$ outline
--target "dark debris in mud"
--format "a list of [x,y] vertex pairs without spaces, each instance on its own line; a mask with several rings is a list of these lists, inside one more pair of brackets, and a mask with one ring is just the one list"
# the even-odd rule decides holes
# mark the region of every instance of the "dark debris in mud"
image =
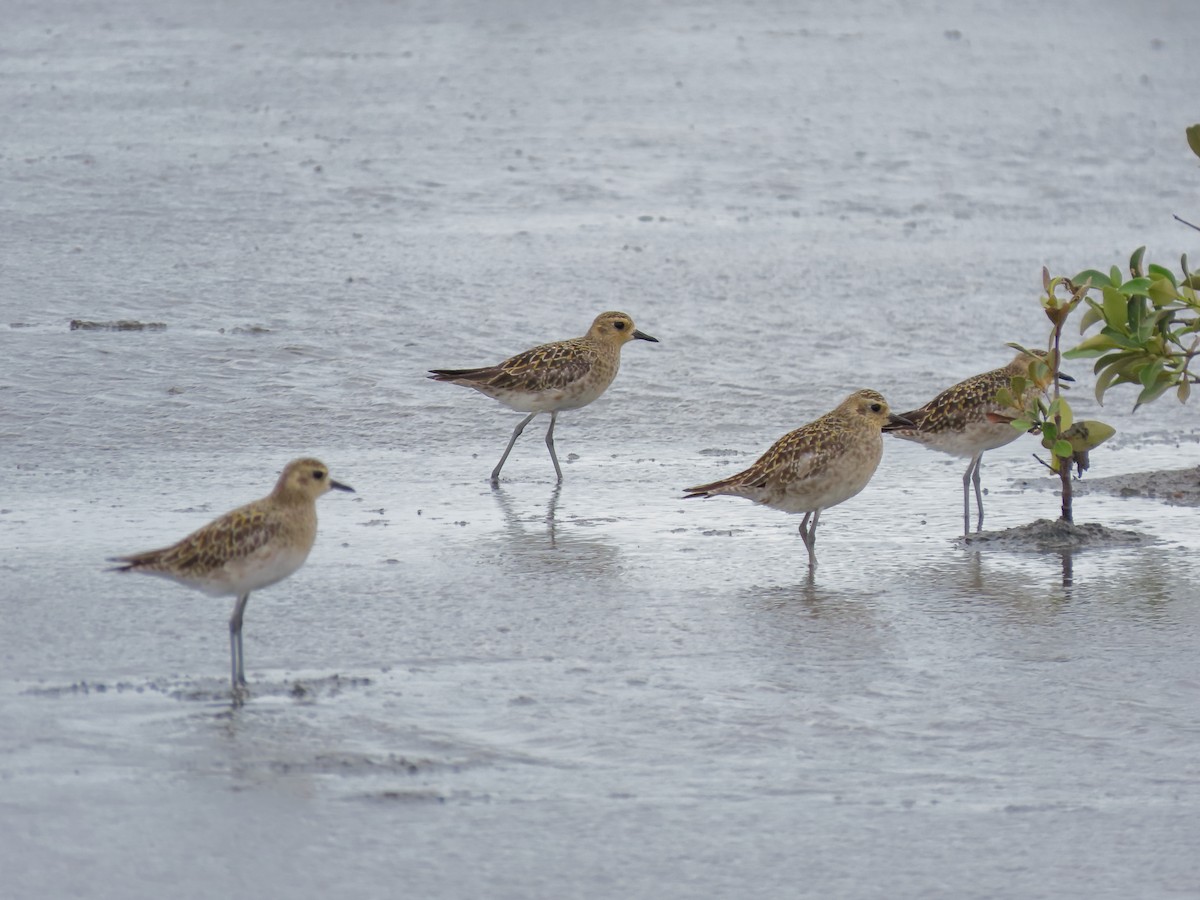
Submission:
[[69,325],[71,331],[81,330],[86,331],[149,331],[154,332],[166,330],[167,324],[159,322],[143,322],[131,320],[99,321],[72,319]]
[[354,799],[374,803],[414,804],[431,804],[444,805],[447,801],[447,797],[440,792],[433,790],[397,790],[393,789],[358,795]]
[[1082,494],[1097,492],[1109,493],[1119,497],[1153,499],[1172,505],[1189,506],[1200,506],[1200,466],[1191,468],[1170,470],[1161,470],[1098,478],[1089,478],[1076,484],[1075,491]]
[[311,758],[297,759],[276,759],[263,762],[262,768],[281,775],[339,775],[344,776],[387,775],[404,775],[413,776],[433,770],[459,771],[456,763],[422,758],[416,759],[393,753],[383,755],[347,752],[326,752],[317,754]]
[[[80,681],[67,685],[30,687],[24,693],[28,695],[51,697],[135,693],[156,693],[176,700],[191,701],[227,701],[231,698],[228,682],[216,679],[211,680],[170,682],[158,681],[135,682],[120,681],[111,683]],[[301,702],[313,702],[319,697],[333,697],[345,690],[369,686],[372,682],[371,678],[335,675],[324,677],[286,680],[278,682],[262,682],[249,685],[247,699],[252,700],[256,696],[286,696]]]
[[972,549],[991,547],[1006,549],[1049,551],[1071,550],[1098,547],[1133,547],[1152,543],[1156,540],[1148,535],[1132,531],[1113,529],[1098,523],[1070,524],[1060,520],[1041,519],[1031,523],[999,531],[986,531],[973,534],[963,539],[963,543]]

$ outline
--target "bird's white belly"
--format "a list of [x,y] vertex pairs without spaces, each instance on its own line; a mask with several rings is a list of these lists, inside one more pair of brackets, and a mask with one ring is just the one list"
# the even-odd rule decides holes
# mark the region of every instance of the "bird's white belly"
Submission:
[[831,481],[818,485],[813,485],[800,489],[794,489],[783,492],[777,497],[762,502],[788,513],[805,513],[838,505],[858,494],[866,487],[874,470],[865,474],[853,476],[837,482]]
[[972,457],[977,454],[1004,446],[1020,437],[1020,432],[1008,424],[983,421],[970,424],[961,431],[940,433],[935,435],[923,435],[920,442],[933,449],[952,455],[963,457]]
[[221,567],[200,578],[178,577],[168,572],[153,572],[200,590],[211,596],[239,595],[269,586],[288,577],[303,565],[311,547],[275,547],[267,546],[246,557],[227,562]]
[[537,391],[511,391],[497,392],[494,398],[515,411],[529,413],[545,413],[576,409],[586,406],[603,394],[610,381],[600,383],[571,385],[561,388]]

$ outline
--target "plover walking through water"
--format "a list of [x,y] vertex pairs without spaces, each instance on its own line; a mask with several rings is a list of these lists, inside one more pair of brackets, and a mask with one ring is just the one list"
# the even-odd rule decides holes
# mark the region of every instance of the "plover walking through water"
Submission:
[[655,338],[636,329],[631,318],[623,312],[606,312],[598,315],[585,336],[538,346],[512,357],[497,365],[476,368],[430,370],[429,379],[471,387],[516,411],[529,413],[516,427],[501,458],[491,474],[492,484],[498,483],[500,473],[517,439],[531,420],[540,413],[550,413],[550,422],[545,441],[552,459],[558,483],[562,481],[562,472],[555,450],[553,433],[558,412],[582,408],[600,397],[612,382],[618,371],[622,345],[634,339],[657,342]]

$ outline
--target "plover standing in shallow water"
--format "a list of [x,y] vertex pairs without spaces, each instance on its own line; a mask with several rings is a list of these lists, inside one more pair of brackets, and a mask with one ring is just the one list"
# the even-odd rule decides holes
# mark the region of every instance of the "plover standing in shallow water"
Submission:
[[270,495],[226,513],[169,547],[110,559],[124,564],[110,571],[134,571],[165,577],[214,596],[231,595],[237,598],[229,624],[231,648],[231,668],[234,696],[238,698],[245,681],[241,633],[244,610],[251,592],[273,584],[291,575],[303,565],[314,543],[317,527],[315,500],[331,489],[353,492],[351,487],[330,479],[327,467],[317,459],[301,458],[287,464]]
[[529,422],[540,413],[550,413],[550,423],[545,440],[552,459],[558,482],[562,482],[562,471],[555,451],[553,435],[557,415],[560,411],[578,409],[591,403],[603,394],[618,373],[622,345],[634,339],[657,342],[656,338],[635,329],[632,319],[622,312],[606,312],[598,315],[585,336],[538,346],[512,357],[497,365],[470,369],[430,370],[429,378],[473,388],[515,410],[529,413],[516,427],[500,460],[490,475],[495,484],[515,442]]
[[[976,530],[981,530],[984,518],[980,480],[981,457],[985,451],[1002,447],[1017,439],[1021,433],[1006,421],[992,421],[990,414],[1012,413],[995,402],[1000,388],[1009,388],[1013,376],[1024,376],[1029,380],[1021,402],[1045,390],[1052,383],[1053,371],[1038,379],[1031,370],[1031,363],[1046,362],[1047,351],[1020,352],[1006,366],[968,378],[944,391],[920,408],[900,414],[913,425],[889,425],[883,429],[890,434],[951,455],[971,458],[963,479],[963,497],[964,535],[970,535],[970,492],[973,484],[978,514]],[[1070,381],[1074,379],[1060,373],[1060,379]]]
[[799,529],[808,552],[810,568],[816,566],[815,533],[821,511],[855,496],[868,484],[880,461],[883,448],[881,429],[886,424],[912,424],[890,413],[885,399],[875,390],[859,390],[849,396],[834,410],[784,436],[779,440],[748,469],[719,481],[686,489],[688,498],[722,495],[738,496],[790,513],[805,513]]

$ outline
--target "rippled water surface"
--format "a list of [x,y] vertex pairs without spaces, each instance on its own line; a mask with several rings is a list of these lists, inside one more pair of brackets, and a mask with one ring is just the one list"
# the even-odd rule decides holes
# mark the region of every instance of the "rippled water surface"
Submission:
[[[963,462],[892,441],[870,487],[822,517],[817,575],[809,580],[794,518],[729,499],[683,503],[680,488],[727,474],[858,386],[876,387],[901,409],[1010,356],[1004,341],[1041,342],[1040,274],[1118,262],[1141,243],[1169,264],[1196,242],[1170,215],[1197,218],[1197,166],[1182,137],[1195,115],[1198,20],[1190,3],[1019,3],[968,8],[936,3],[349,3],[133,4],[9,3],[0,40],[0,182],[6,219],[0,238],[0,893],[17,898],[284,897],[1179,897],[1200,895],[1195,823],[1200,803],[1196,510],[1093,492],[1078,499],[1077,518],[1146,534],[1150,541],[1071,554],[957,544]],[[166,543],[269,488],[284,462],[314,453],[359,493],[322,498],[319,542],[300,574],[251,598],[244,631],[251,701],[234,711],[226,697],[228,603],[162,581],[104,573],[104,557]],[[518,417],[477,394],[422,379],[426,368],[489,363],[538,342],[578,334],[603,309],[623,309],[662,343],[628,345],[615,386],[590,408],[561,417],[556,437],[567,478],[557,489],[536,422],[517,446],[497,490],[486,479]],[[1167,402],[1132,415],[1128,392],[1097,409],[1082,362],[1075,408],[1121,429],[1092,462],[1100,476],[1197,464],[1196,409]],[[999,529],[1057,514],[1057,500],[1023,440],[984,457],[988,525]],[[162,323],[162,330],[71,330],[70,321]]]

